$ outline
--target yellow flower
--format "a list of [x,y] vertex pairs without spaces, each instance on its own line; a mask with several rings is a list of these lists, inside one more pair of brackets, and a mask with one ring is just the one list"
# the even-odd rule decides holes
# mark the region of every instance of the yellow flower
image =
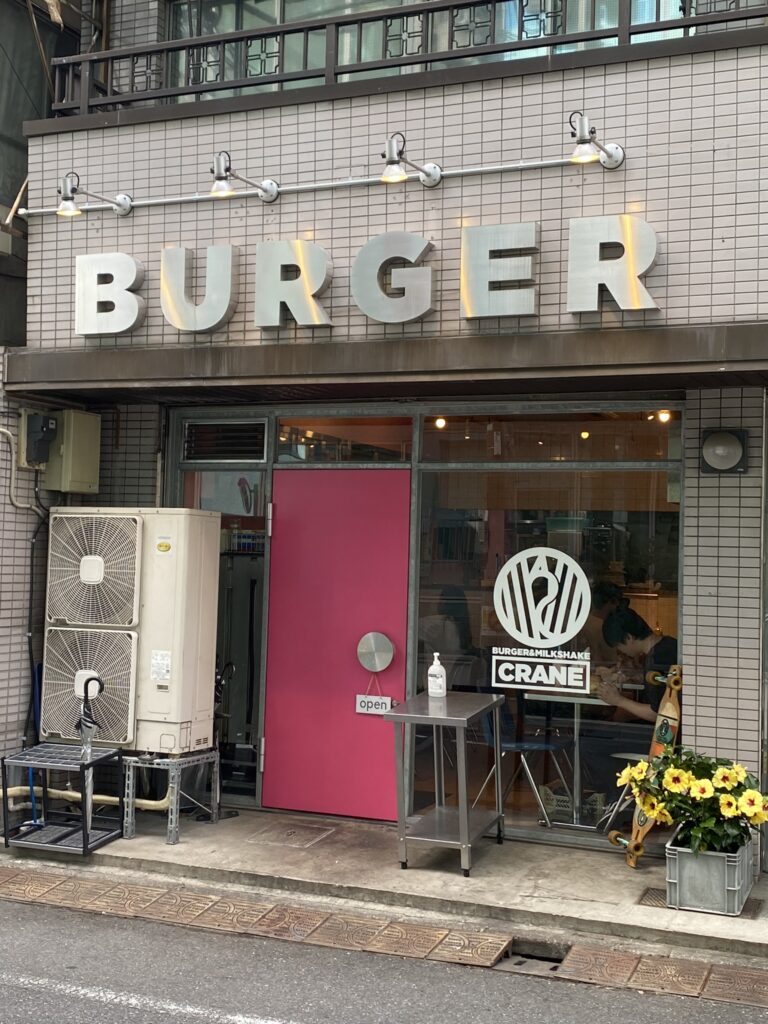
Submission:
[[756,790],[746,789],[738,802],[739,809],[741,813],[748,817],[756,815],[764,810],[764,803],[762,795]]
[[748,818],[750,825],[756,826],[761,825],[768,821],[768,811],[764,810],[754,814]]
[[709,779],[695,779],[691,782],[690,789],[690,795],[693,799],[698,800],[706,799],[714,795],[714,789],[712,783]]
[[733,763],[731,770],[734,775],[735,775],[737,783],[742,783],[746,779],[747,773],[746,769],[741,765],[737,763]]
[[719,801],[720,811],[724,818],[728,818],[735,817],[740,813],[738,803],[735,797],[734,797],[729,794],[721,794]]
[[665,808],[665,804],[652,796],[647,796],[641,803],[642,810],[648,818],[650,818],[657,821],[659,813],[663,812]]
[[673,768],[668,768],[665,772],[663,778],[663,787],[670,792],[675,793],[683,793],[687,792],[691,781],[691,777],[689,773],[681,769]]
[[634,767],[630,769],[630,773],[633,779],[640,781],[644,780],[646,777],[648,772],[649,766],[648,762],[641,760]]
[[716,771],[712,779],[714,787],[720,789],[732,790],[738,784],[739,780],[735,771],[725,766],[721,766]]
[[656,821],[660,824],[664,824],[669,825],[673,824],[673,819],[670,813],[663,806],[657,810]]
[[625,786],[630,783],[632,776],[632,765],[627,765],[623,770],[623,771],[617,774],[617,786]]

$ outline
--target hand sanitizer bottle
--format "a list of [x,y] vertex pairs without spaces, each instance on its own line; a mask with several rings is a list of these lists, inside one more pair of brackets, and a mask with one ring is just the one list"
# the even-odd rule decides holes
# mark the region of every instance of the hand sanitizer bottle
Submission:
[[429,667],[427,679],[428,683],[428,696],[433,697],[445,697],[447,688],[446,683],[446,671],[440,662],[438,653],[434,653],[434,657],[433,664]]

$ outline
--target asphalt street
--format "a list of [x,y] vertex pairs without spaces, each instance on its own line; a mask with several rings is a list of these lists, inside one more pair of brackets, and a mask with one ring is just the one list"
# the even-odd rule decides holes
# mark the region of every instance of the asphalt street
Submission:
[[499,972],[372,954],[352,953],[248,937],[211,934],[184,928],[47,907],[1,902],[0,933],[3,938],[0,965],[0,1024],[215,1024],[379,1024],[392,1021],[431,1024],[511,1022],[522,1024],[699,1024],[754,1024],[768,1020],[768,1011],[675,997],[662,997]]

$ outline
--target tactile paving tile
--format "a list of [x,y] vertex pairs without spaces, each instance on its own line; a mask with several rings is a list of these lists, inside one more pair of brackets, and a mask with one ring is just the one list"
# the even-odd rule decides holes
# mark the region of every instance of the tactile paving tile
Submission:
[[42,895],[37,901],[50,905],[84,909],[95,899],[105,894],[114,887],[114,881],[100,881],[81,879],[74,877],[65,879]]
[[252,926],[248,930],[249,934],[299,941],[303,940],[330,916],[327,911],[317,911],[305,908],[277,905],[267,912]]
[[706,983],[701,994],[702,998],[768,1008],[768,971],[728,966],[713,965]]
[[710,965],[702,962],[681,960],[664,957],[643,956],[627,986],[657,992],[698,997],[703,987],[710,969]]
[[483,932],[465,932],[453,930],[429,954],[427,958],[448,962],[491,967],[502,957],[513,940],[513,936],[506,934]]
[[217,901],[218,897],[207,894],[177,890],[172,890],[163,895],[138,912],[138,916],[171,924],[188,924],[210,907]]
[[238,933],[249,933],[256,922],[269,911],[274,908],[274,904],[267,904],[245,899],[234,899],[226,897],[221,899],[192,920],[188,922],[191,926],[220,931],[226,931]]
[[140,915],[150,904],[168,892],[166,888],[119,884],[115,886],[108,892],[92,901],[88,909],[108,913],[126,916]]
[[369,951],[420,958],[426,958],[431,951],[449,934],[449,929],[440,929],[398,922],[391,922],[364,947]]
[[552,972],[552,977],[617,987],[622,987],[626,985],[636,968],[640,959],[639,955],[615,952],[609,949],[576,945],[572,947],[557,970]]
[[389,923],[389,919],[384,917],[367,917],[344,914],[333,914],[328,918],[306,938],[305,942],[330,947],[351,950],[365,950],[368,944],[381,929]]
[[20,872],[0,883],[0,898],[26,902],[32,902],[66,879],[66,875],[51,875],[40,872]]

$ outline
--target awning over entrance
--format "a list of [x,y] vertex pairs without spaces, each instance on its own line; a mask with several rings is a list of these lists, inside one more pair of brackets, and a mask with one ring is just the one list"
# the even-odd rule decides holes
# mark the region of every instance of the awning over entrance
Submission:
[[335,398],[401,398],[435,395],[516,395],[756,385],[768,383],[768,357],[764,324],[727,324],[718,326],[580,330],[569,332],[388,339],[384,341],[289,344],[91,348],[76,351],[20,350],[7,353],[6,389],[9,393],[57,395],[94,401],[159,401],[172,404],[288,401]]

